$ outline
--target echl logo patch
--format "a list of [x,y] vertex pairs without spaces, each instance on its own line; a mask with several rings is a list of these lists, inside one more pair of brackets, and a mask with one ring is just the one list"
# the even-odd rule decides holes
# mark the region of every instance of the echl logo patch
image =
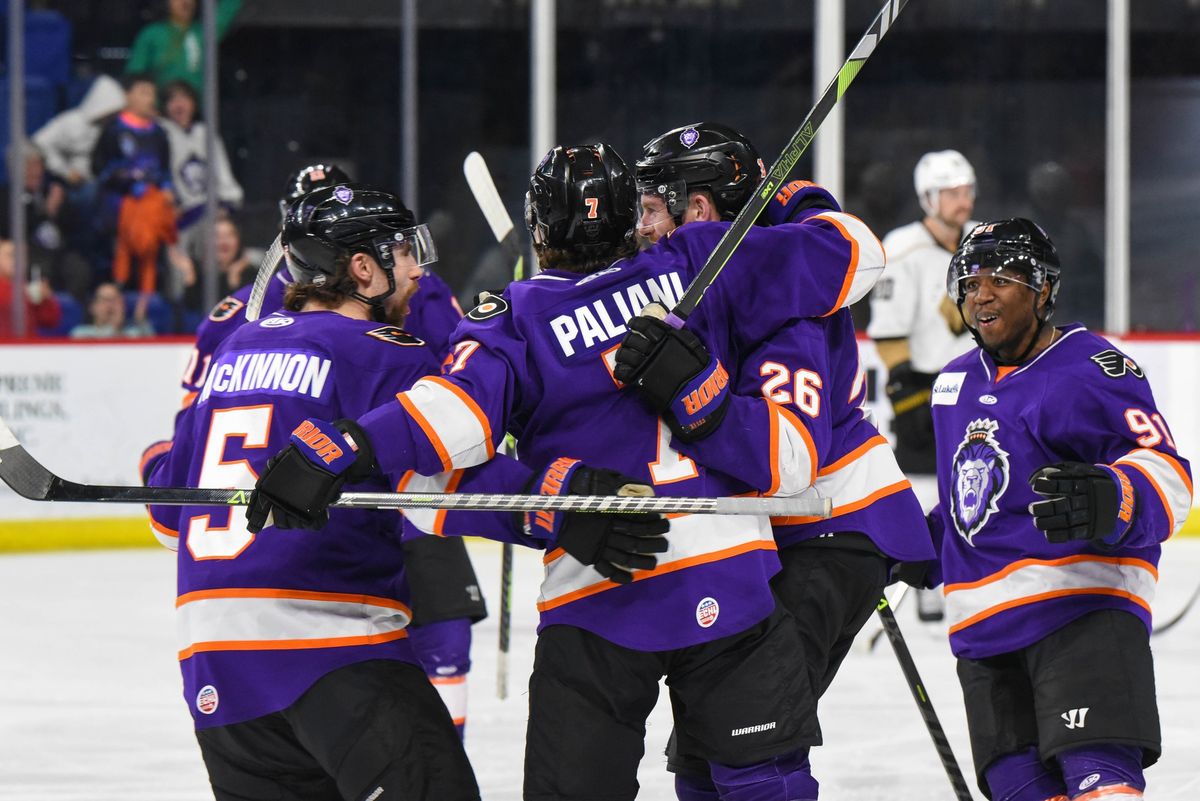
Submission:
[[209,315],[208,319],[215,322],[220,322],[228,319],[234,316],[238,311],[244,307],[244,302],[233,296],[227,296],[215,306]]
[[1145,380],[1144,372],[1131,358],[1113,349],[1109,349],[1090,357],[1103,371],[1106,375],[1112,378],[1119,378],[1129,373],[1140,379]]
[[992,514],[998,511],[997,502],[1007,488],[1009,480],[1009,466],[1008,455],[1000,446],[994,435],[1000,426],[997,422],[989,419],[978,419],[968,424],[964,439],[956,451],[953,461],[953,484],[951,496],[951,516],[957,532],[972,546],[973,538],[984,526]]
[[396,326],[387,325],[366,332],[367,335],[389,343],[404,346],[422,346],[426,343],[417,337]]

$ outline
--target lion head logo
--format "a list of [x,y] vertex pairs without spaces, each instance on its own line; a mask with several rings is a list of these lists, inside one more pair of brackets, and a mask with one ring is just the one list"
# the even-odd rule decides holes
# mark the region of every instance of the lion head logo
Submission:
[[1009,478],[1008,454],[1000,447],[994,435],[999,427],[997,421],[981,419],[968,424],[965,437],[954,455],[951,494],[951,515],[958,533],[972,545],[974,536],[982,529],[992,514],[998,510],[997,501],[1006,490]]

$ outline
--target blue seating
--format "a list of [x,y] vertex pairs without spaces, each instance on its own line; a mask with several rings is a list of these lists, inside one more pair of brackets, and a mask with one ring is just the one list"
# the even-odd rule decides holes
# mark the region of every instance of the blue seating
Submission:
[[[174,332],[174,309],[159,293],[152,293],[148,302],[146,315],[156,334],[168,334]],[[132,320],[134,316],[134,310],[140,294],[136,291],[126,291],[124,294],[127,320]]]
[[[57,113],[57,93],[53,84],[46,78],[38,76],[27,76],[25,83],[25,101],[26,134],[30,134],[37,130]],[[9,113],[9,100],[10,84],[7,77],[0,77],[0,152],[6,152],[9,141],[10,118]],[[7,169],[5,159],[0,159],[0,185],[7,185]]]
[[84,321],[84,311],[80,303],[70,294],[56,291],[55,296],[61,308],[61,318],[59,324],[52,328],[36,328],[36,334],[40,337],[67,337],[72,329]]
[[27,10],[25,12],[25,69],[27,77],[35,76],[47,79],[57,87],[63,87],[70,78],[72,30],[71,24],[61,13],[50,10]]
[[[24,13],[24,30],[25,76],[44,78],[57,87],[64,86],[69,79],[72,62],[72,25],[66,17],[57,11],[26,9]],[[0,16],[0,53],[8,53],[7,2]]]

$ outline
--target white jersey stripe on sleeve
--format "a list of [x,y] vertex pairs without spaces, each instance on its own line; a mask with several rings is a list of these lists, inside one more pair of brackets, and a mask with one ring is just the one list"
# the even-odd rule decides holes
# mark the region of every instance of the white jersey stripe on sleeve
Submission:
[[442,458],[444,467],[448,469],[468,467],[485,462],[495,454],[486,417],[472,399],[458,387],[440,377],[428,377],[416,382],[410,390],[402,394],[401,401],[410,409]]
[[[427,493],[439,493],[452,492],[456,489],[463,475],[461,470],[444,472],[433,476],[425,476],[409,471],[398,483],[396,492]],[[409,508],[401,511],[405,518],[424,534],[430,535],[443,536],[446,510],[441,509]]]
[[832,223],[851,244],[851,259],[837,305],[826,314],[831,314],[860,300],[868,294],[882,275],[886,260],[885,252],[880,241],[866,224],[853,215],[831,211],[817,215],[812,219],[821,219]]
[[793,413],[775,403],[770,403],[773,416],[771,430],[772,488],[765,494],[786,497],[795,495],[811,487],[816,477],[817,453],[811,435]]
[[1170,535],[1176,534],[1182,527],[1191,509],[1192,497],[1192,485],[1186,473],[1176,460],[1165,454],[1149,449],[1136,449],[1115,461],[1114,466],[1127,465],[1140,471],[1154,487],[1168,517],[1170,524]]

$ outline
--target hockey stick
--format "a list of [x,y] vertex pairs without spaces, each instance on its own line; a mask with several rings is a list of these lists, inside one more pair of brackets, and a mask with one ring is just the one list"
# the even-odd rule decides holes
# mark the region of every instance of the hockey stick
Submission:
[[1184,618],[1200,596],[1200,585],[1198,585],[1184,606],[1178,613],[1161,625],[1154,625],[1151,636],[1156,636],[1164,633],[1176,625]]
[[[901,589],[894,602],[889,602],[889,605],[893,611],[899,610],[908,593],[912,589],[911,585],[903,584]],[[881,627],[879,631],[874,632],[869,639],[867,648],[868,652],[873,652],[886,631],[885,627]]]
[[[466,180],[478,205],[502,250],[513,263],[513,280],[521,280],[523,276],[523,258],[513,222],[503,203],[485,160],[479,152],[471,151],[464,160],[463,169]],[[502,548],[500,587],[500,616],[498,625],[497,696],[502,700],[507,698],[508,655],[511,641],[511,596],[513,572],[513,544],[504,541]],[[508,434],[502,447],[506,454],[515,455],[515,440]]]
[[884,595],[877,606],[878,615],[895,653],[906,680],[933,742],[939,758],[946,772],[958,801],[972,801],[972,797],[949,742],[937,716],[888,600]]
[[520,280],[523,276],[523,257],[516,228],[501,199],[488,167],[482,155],[475,150],[466,156],[463,165],[464,175],[475,199],[498,243],[514,265],[514,280]]
[[[331,505],[339,508],[484,510],[524,512],[529,511],[572,511],[604,513],[801,515],[830,516],[830,499],[733,497],[729,498],[701,498],[658,496],[546,496],[513,494],[397,493],[347,492]],[[177,505],[243,506],[248,504],[251,489],[179,488],[96,485],[85,485],[60,478],[35,460],[20,443],[4,421],[0,418],[0,479],[22,497],[37,501],[122,503]]]
[[281,235],[277,235],[260,262],[247,304],[245,318],[247,322],[253,322],[259,318],[266,291],[284,254],[281,239]]
[[691,314],[776,192],[786,181],[792,169],[806,150],[820,126],[854,79],[909,0],[887,0],[864,35],[787,144],[761,183],[757,192],[737,215],[679,301],[665,320],[676,328],[680,328]]

